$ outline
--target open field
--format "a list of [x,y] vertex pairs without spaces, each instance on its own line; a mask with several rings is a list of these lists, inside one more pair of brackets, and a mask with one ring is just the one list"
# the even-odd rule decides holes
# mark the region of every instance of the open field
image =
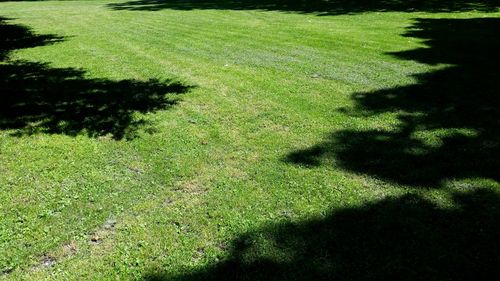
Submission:
[[408,280],[498,280],[500,273],[500,13],[497,1],[440,1],[414,6],[395,0],[380,4],[376,1],[313,1],[309,4],[287,1],[210,1],[180,0],[98,1],[25,1],[0,3],[0,280],[78,280],[138,279],[149,280],[360,280],[395,279]]

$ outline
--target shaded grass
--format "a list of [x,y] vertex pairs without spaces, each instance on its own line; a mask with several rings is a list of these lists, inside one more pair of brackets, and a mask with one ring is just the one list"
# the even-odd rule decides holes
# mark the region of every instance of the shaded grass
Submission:
[[418,11],[431,13],[436,12],[461,12],[474,10],[489,11],[496,11],[500,4],[497,0],[410,0],[406,1],[398,0],[302,0],[238,0],[234,1],[220,0],[134,0],[126,2],[109,4],[109,6],[118,10],[149,11],[157,11],[165,9],[188,10],[208,9],[223,10],[253,10],[276,11],[306,13],[316,13],[323,16],[330,15],[353,14],[367,12],[388,12],[392,11],[405,12],[416,12]]
[[[497,17],[499,13],[371,13],[330,17],[273,11],[238,10],[190,10],[162,9],[155,12],[111,9],[107,1],[0,3],[2,15],[13,19],[4,24],[13,28],[28,26],[36,44],[5,48],[1,85],[15,95],[0,94],[8,101],[1,112],[4,125],[0,133],[0,211],[3,215],[0,234],[0,267],[6,279],[97,279],[173,277],[184,279],[210,277],[236,264],[246,279],[263,275],[254,265],[267,264],[270,279],[288,278],[293,266],[306,277],[340,275],[339,263],[348,269],[357,268],[355,258],[366,257],[365,268],[374,274],[403,257],[401,265],[431,266],[426,277],[449,277],[449,263],[428,264],[435,258],[410,246],[414,243],[442,244],[434,253],[458,259],[464,270],[476,264],[464,255],[468,242],[478,246],[478,262],[492,257],[484,248],[496,249],[493,239],[499,231],[495,227],[498,181],[491,173],[434,173],[415,190],[415,181],[400,180],[394,171],[346,165],[336,153],[316,157],[319,164],[312,168],[282,161],[290,153],[329,143],[329,135],[338,131],[367,132],[397,132],[404,123],[398,112],[416,104],[410,95],[387,108],[384,99],[379,99],[380,110],[364,100],[398,87],[420,88],[420,77],[448,71],[449,64],[468,65],[451,57],[432,62],[421,58],[442,58],[431,50],[448,51],[438,38],[452,26],[466,18]],[[265,237],[255,243],[257,249],[248,262],[241,262],[238,243],[246,234]],[[331,249],[321,242],[344,244],[351,249],[350,235],[363,243],[350,260],[345,250],[331,260]],[[443,126],[441,131],[425,130],[430,147],[440,147],[443,135],[453,134],[455,128]],[[387,232],[396,233],[402,251],[372,263],[393,241]],[[174,106],[157,93],[186,91],[186,85],[197,85]],[[466,192],[473,202],[469,205],[457,199],[457,193]],[[382,239],[375,240],[364,229],[376,228]],[[468,228],[486,230],[484,236],[474,236]],[[408,34],[407,27],[420,27],[424,33]],[[494,19],[467,20],[480,26]],[[403,252],[408,248],[418,254],[414,260]],[[432,26],[444,29],[436,35],[428,34]],[[313,250],[325,248],[326,256],[316,256]],[[374,157],[388,162],[394,158],[384,154]],[[417,18],[456,18],[456,20],[418,20]],[[345,108],[363,111],[363,115],[347,113]],[[278,259],[265,262],[269,253],[279,255]],[[460,233],[456,239],[444,240],[449,233]],[[483,268],[491,276],[496,273],[485,263]],[[343,148],[349,148],[354,139],[346,138]],[[494,161],[482,164],[494,172]],[[469,31],[463,38],[474,38],[478,33]],[[61,42],[39,43],[59,37]],[[135,121],[148,123],[135,129]],[[304,237],[317,237],[309,245]],[[455,227],[446,228],[446,221],[454,222]],[[83,115],[69,114],[81,108]],[[135,138],[125,137],[130,128]],[[354,217],[362,225],[351,225]],[[53,120],[43,124],[32,120]],[[21,134],[28,127],[37,129]],[[474,205],[464,212],[459,208]],[[13,110],[14,104],[25,110]],[[392,226],[391,216],[399,227]]]
[[496,279],[500,276],[498,252],[500,245],[496,238],[500,232],[500,228],[496,222],[499,218],[499,195],[486,190],[479,189],[472,192],[453,195],[454,209],[442,208],[419,196],[409,195],[396,198],[391,197],[356,208],[337,209],[324,218],[305,221],[298,223],[278,223],[242,235],[230,245],[230,254],[227,260],[196,271],[178,275],[170,275],[164,272],[150,272],[145,276],[146,280],[337,280],[366,280],[396,278],[404,278],[410,280],[489,280]]
[[500,47],[500,37],[497,31],[500,27],[500,20],[496,18],[475,18],[473,19],[419,19],[404,36],[425,38],[425,48],[393,53],[397,57],[424,62],[430,64],[449,64],[446,68],[434,72],[416,75],[417,83],[408,86],[398,87],[371,92],[353,94],[354,107],[346,109],[346,113],[366,117],[391,112],[396,113],[400,123],[396,130],[346,130],[332,133],[330,142],[322,143],[308,149],[291,153],[288,158],[291,162],[309,165],[319,165],[322,158],[334,157],[346,168],[375,175],[387,179],[411,185],[424,185],[439,187],[441,182],[448,178],[466,178],[477,177],[490,178],[498,181],[500,163],[497,156],[500,155],[500,103],[498,82],[500,74],[496,67],[500,57],[497,51]]
[[63,40],[59,37],[48,35],[35,35],[27,27],[9,24],[0,18],[0,30],[3,36],[0,43],[0,57],[4,62],[0,67],[0,77],[3,81],[0,90],[4,93],[1,97],[0,118],[0,129],[15,129],[14,134],[18,135],[42,132],[52,134],[56,133],[75,136],[82,132],[92,137],[109,135],[114,139],[132,138],[137,127],[144,124],[144,120],[134,120],[133,112],[144,113],[160,109],[164,109],[175,104],[175,99],[169,98],[165,95],[173,93],[180,94],[186,92],[188,87],[178,83],[170,83],[153,80],[145,82],[132,80],[112,81],[104,79],[84,79],[84,71],[70,68],[50,68],[47,64],[8,60],[9,53],[18,49],[30,48]]

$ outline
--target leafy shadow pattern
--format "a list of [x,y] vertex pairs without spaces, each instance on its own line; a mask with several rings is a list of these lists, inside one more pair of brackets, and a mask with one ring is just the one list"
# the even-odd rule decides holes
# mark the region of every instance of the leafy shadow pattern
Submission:
[[60,42],[63,38],[52,35],[36,35],[27,27],[8,23],[7,19],[0,18],[0,83],[0,130],[14,130],[13,135],[26,135],[38,133],[73,135],[85,134],[90,137],[111,136],[115,139],[132,139],[140,127],[146,125],[147,121],[136,113],[146,113],[166,109],[176,104],[178,99],[175,95],[187,92],[190,87],[177,82],[153,80],[146,81],[130,80],[115,81],[104,79],[93,79],[85,78],[85,71],[72,68],[53,68],[44,63],[9,60],[9,54],[17,49],[30,48]]
[[389,11],[408,12],[413,12],[417,11],[426,12],[454,12],[476,10],[487,11],[496,11],[500,5],[500,1],[496,0],[383,0],[132,0],[130,1],[108,4],[108,7],[117,10],[144,11],[157,11],[167,9],[182,10],[256,10],[307,13],[315,13],[319,15],[332,15],[351,14],[367,12],[385,12]]
[[[365,93],[355,93],[352,97],[356,106],[345,110],[346,114],[352,114],[364,118],[384,113],[395,114],[399,120],[399,126],[394,130],[344,130],[332,132],[328,139],[309,148],[292,152],[286,157],[286,161],[310,167],[332,162],[348,170],[371,175],[382,179],[413,186],[425,186],[440,187],[445,179],[484,178],[500,181],[500,94],[499,90],[500,72],[498,65],[500,61],[500,18],[474,18],[472,19],[418,19],[413,27],[407,32],[406,36],[425,39],[427,47],[392,54],[400,58],[431,64],[449,64],[446,68],[416,76],[417,84]],[[436,138],[432,143],[427,138]]]
[[489,189],[478,188],[468,193],[453,194],[454,208],[443,208],[428,200],[417,195],[388,198],[359,207],[336,210],[324,218],[295,223],[276,223],[255,231],[241,235],[231,243],[228,257],[224,260],[201,269],[176,275],[162,269],[152,269],[144,276],[145,280],[171,280],[180,281],[213,280],[387,280],[497,280],[500,276],[498,251],[500,250],[500,226],[497,222],[500,218],[500,196]]

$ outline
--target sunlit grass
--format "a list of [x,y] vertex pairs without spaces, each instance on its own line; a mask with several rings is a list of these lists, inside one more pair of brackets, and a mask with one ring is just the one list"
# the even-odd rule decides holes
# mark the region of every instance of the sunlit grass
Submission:
[[[136,81],[173,81],[187,88],[174,105],[146,112],[132,112],[132,119],[144,121],[131,138],[114,138],[113,134],[89,133],[89,126],[70,135],[63,128],[56,132],[19,133],[13,126],[0,131],[0,279],[90,279],[139,278],[151,271],[167,271],[175,275],[206,267],[227,257],[230,242],[241,235],[274,223],[291,223],[327,217],[330,212],[344,208],[356,208],[391,196],[395,197],[409,193],[427,198],[444,206],[453,205],[449,193],[483,187],[498,191],[498,181],[486,177],[446,178],[439,182],[417,187],[346,169],[333,156],[314,166],[287,162],[290,153],[313,147],[339,131],[395,131],[401,122],[396,111],[367,116],[348,113],[355,104],[352,95],[418,83],[414,75],[445,69],[448,65],[434,65],[398,58],[393,53],[425,47],[425,40],[402,36],[417,18],[457,18],[496,17],[500,14],[469,11],[461,13],[424,13],[372,12],[349,15],[319,16],[315,13],[250,10],[186,10],[132,11],[111,9],[108,1],[0,2],[0,16],[8,18],[8,24],[29,26],[35,34],[51,34],[62,37],[61,42],[12,51],[2,65],[17,61],[46,63],[47,68],[68,68],[80,70],[85,81],[117,81],[129,79]],[[439,147],[447,129],[419,133],[430,147]],[[0,95],[10,95],[3,87],[0,80]]]

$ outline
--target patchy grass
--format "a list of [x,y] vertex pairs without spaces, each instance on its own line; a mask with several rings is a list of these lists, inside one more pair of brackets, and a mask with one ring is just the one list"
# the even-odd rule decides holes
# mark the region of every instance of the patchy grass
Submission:
[[345,4],[286,5],[286,1],[267,2],[187,1],[91,1],[0,2],[0,215],[0,279],[104,279],[197,280],[218,279],[276,280],[387,279],[497,279],[498,271],[499,231],[500,106],[498,97],[500,24],[496,1],[456,1],[455,5],[432,4],[415,7],[396,1],[385,8],[374,4]]

